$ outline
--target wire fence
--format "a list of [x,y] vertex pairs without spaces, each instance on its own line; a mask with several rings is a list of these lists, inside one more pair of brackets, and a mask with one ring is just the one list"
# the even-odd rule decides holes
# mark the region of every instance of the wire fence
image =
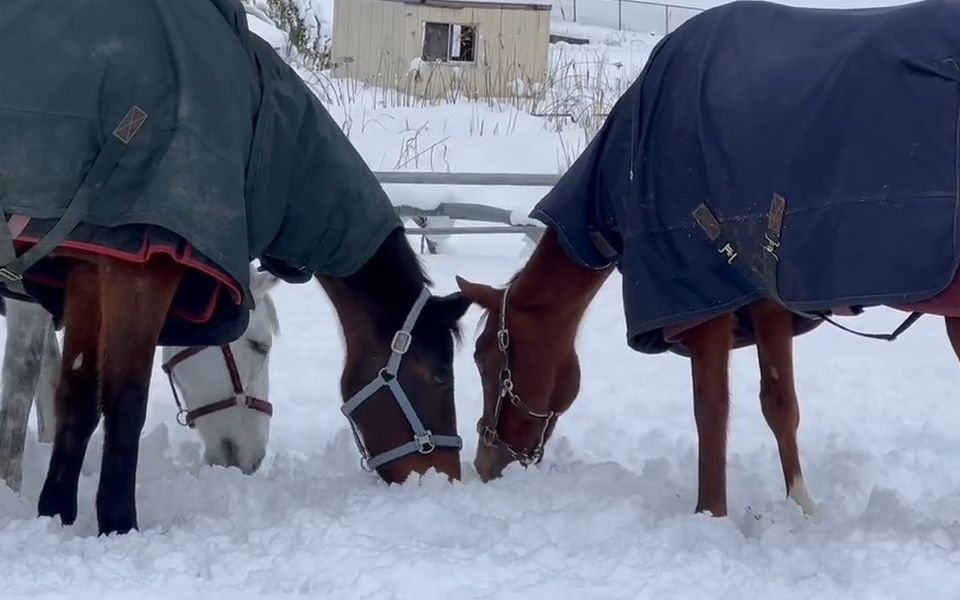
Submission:
[[581,24],[615,28],[623,30],[650,32],[664,35],[671,32],[688,19],[703,11],[703,9],[684,5],[643,0],[553,0],[555,16],[559,16],[561,20],[576,22]]

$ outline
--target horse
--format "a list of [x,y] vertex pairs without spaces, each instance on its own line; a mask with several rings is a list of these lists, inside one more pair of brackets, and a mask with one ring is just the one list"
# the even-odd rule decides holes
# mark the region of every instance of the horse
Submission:
[[902,6],[864,10],[813,10],[762,2],[734,2],[702,12],[660,41],[640,75],[615,105],[599,133],[553,189],[530,212],[548,228],[529,261],[503,290],[457,278],[462,292],[484,308],[486,319],[474,355],[482,379],[484,403],[475,467],[485,481],[495,477],[513,460],[528,465],[539,461],[560,415],[572,404],[579,390],[580,371],[574,340],[585,310],[614,268],[622,274],[628,347],[645,354],[672,352],[691,359],[695,419],[699,440],[697,512],[727,515],[725,467],[730,349],[757,345],[763,414],[777,439],[787,495],[809,514],[816,508],[804,484],[796,440],[799,412],[793,377],[792,339],[827,323],[852,331],[831,318],[881,305],[911,313],[893,333],[853,333],[892,342],[923,314],[944,316],[949,339],[960,359],[960,282],[957,277],[960,241],[956,148],[960,94],[960,68],[954,60],[960,9],[953,1],[929,0]]
[[177,423],[196,431],[204,443],[204,459],[206,464],[238,469],[249,476],[259,469],[267,450],[273,406],[269,399],[269,361],[274,338],[280,331],[277,309],[269,292],[280,280],[268,273],[257,273],[251,276],[251,291],[255,303],[247,329],[238,340],[219,346],[166,346],[162,348],[162,370],[167,377],[177,408]]
[[[255,473],[265,455],[269,437],[269,419],[274,409],[269,400],[269,356],[273,338],[279,331],[279,322],[275,306],[269,292],[280,280],[267,273],[252,273],[251,291],[255,303],[248,326],[240,338],[224,346],[162,347],[162,371],[167,375],[178,410],[177,423],[197,431],[204,445],[205,464],[237,468],[246,474]],[[56,326],[50,315],[38,304],[16,300],[7,300],[0,305],[7,322],[7,345],[3,365],[3,393],[0,399],[0,477],[13,491],[19,491],[22,479],[22,456],[27,430],[27,420],[35,397],[37,403],[38,441],[52,444],[54,428],[54,395],[61,358],[59,345],[54,332]]]
[[[586,310],[612,272],[612,268],[593,270],[581,268],[564,252],[553,229],[547,229],[530,258],[505,288],[499,289],[457,278],[461,291],[485,311],[481,334],[476,338],[474,359],[481,376],[484,403],[477,429],[479,439],[473,465],[483,482],[498,478],[509,464],[516,462],[526,466],[540,462],[559,417],[571,407],[579,392],[581,369],[574,343]],[[695,416],[699,437],[698,497],[696,511],[726,516],[726,426],[729,414],[728,363],[738,314],[730,312],[689,328],[675,340],[690,348]],[[817,507],[804,482],[798,446],[799,410],[794,381],[792,355],[793,327],[792,314],[768,300],[751,303],[745,316],[755,332],[760,372],[760,400],[762,412],[777,441],[787,497],[797,503],[805,514],[812,515]]]
[[317,282],[336,310],[346,352],[340,380],[342,410],[355,435],[363,466],[391,484],[432,469],[454,480],[460,477],[452,366],[460,319],[471,303],[459,293],[437,296],[403,230],[402,223],[375,176],[312,91],[270,45],[249,32],[239,0],[94,0],[73,11],[54,0],[16,0],[0,15],[0,71],[17,83],[0,91],[0,136],[12,142],[0,147],[1,206],[8,227],[0,227],[0,278],[5,296],[36,301],[64,324],[64,345],[56,396],[56,431],[48,470],[38,501],[38,514],[70,525],[76,520],[78,477],[90,436],[103,418],[104,440],[96,501],[99,534],[122,534],[138,527],[135,493],[138,452],[156,346],[217,346],[237,339],[246,328],[252,303],[248,270],[251,260],[288,283]]
[[35,399],[38,439],[41,443],[52,443],[54,430],[54,394],[60,361],[60,351],[55,332],[55,325],[50,315],[39,305],[23,301],[8,299],[0,302],[0,311],[6,318],[6,337],[2,373],[2,391],[0,395],[0,478],[14,491],[20,491],[22,476],[22,459],[30,411]]

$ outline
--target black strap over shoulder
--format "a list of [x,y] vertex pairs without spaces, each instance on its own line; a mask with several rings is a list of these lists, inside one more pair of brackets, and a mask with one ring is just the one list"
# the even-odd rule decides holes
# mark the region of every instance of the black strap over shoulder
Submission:
[[28,269],[62,243],[82,220],[93,201],[99,194],[127,148],[139,132],[148,117],[147,113],[134,104],[128,111],[104,144],[86,175],[58,221],[35,245],[21,255],[17,255],[5,212],[0,205],[4,226],[0,226],[0,283],[18,296],[29,297],[22,284],[23,275]]

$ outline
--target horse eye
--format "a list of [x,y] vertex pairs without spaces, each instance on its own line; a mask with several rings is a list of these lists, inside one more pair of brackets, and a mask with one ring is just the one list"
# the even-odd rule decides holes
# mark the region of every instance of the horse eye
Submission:
[[261,342],[254,340],[248,340],[248,343],[251,349],[258,354],[265,355],[269,354],[271,348],[269,344]]
[[450,378],[448,370],[444,369],[444,370],[433,373],[432,379],[435,384],[439,386],[444,386],[448,384]]

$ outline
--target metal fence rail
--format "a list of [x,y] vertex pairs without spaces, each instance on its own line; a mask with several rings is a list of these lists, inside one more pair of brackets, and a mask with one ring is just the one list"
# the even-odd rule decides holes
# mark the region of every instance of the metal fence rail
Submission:
[[[538,241],[545,227],[540,224],[530,223],[515,224],[512,218],[512,211],[487,205],[474,203],[451,203],[443,202],[432,208],[424,208],[402,204],[394,205],[400,218],[413,219],[417,226],[405,228],[408,233],[423,235],[500,234],[525,234],[534,241]],[[560,179],[559,174],[483,173],[454,173],[399,171],[382,171],[374,173],[381,184],[409,184],[455,186],[505,186],[550,187]],[[498,224],[481,226],[431,226],[427,220],[431,217],[442,217],[455,220]],[[433,252],[435,245],[429,244]]]
[[374,173],[381,184],[415,184],[438,185],[520,186],[539,187],[551,187],[559,181],[560,175],[556,174],[491,173],[464,172],[460,173],[430,172],[402,171],[381,171]]

